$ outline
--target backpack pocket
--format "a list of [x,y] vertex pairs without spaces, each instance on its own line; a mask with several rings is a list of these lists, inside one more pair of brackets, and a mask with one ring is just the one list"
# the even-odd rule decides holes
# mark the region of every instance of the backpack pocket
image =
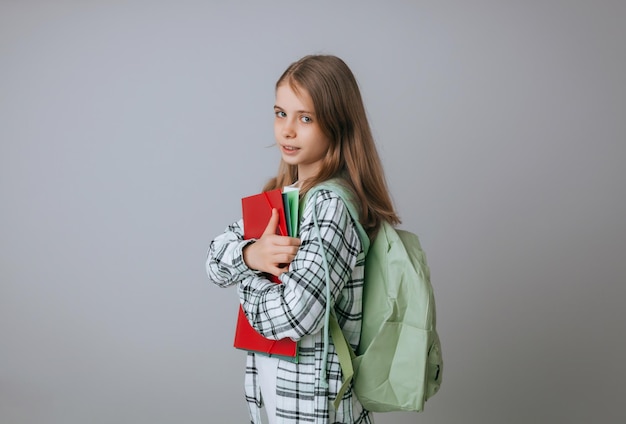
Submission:
[[429,355],[429,346],[431,339],[431,331],[420,329],[401,322],[384,322],[382,327],[365,352],[358,356],[353,363],[355,368],[354,387],[355,394],[366,409],[375,412],[380,412],[404,410],[409,411],[419,411],[423,409],[427,388],[424,383],[429,373],[437,373],[436,369],[431,369],[428,359]]

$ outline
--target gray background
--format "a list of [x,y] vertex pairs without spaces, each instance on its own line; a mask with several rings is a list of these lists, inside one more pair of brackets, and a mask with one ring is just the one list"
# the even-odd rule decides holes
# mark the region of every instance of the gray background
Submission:
[[275,171],[279,154],[273,147],[273,83],[289,63],[308,53],[333,53],[345,59],[359,79],[394,199],[406,227],[420,235],[432,268],[445,363],[443,388],[421,414],[377,414],[377,423],[625,423],[625,391],[626,175],[626,2],[620,1],[416,1],[357,2],[59,1],[0,1],[0,423],[240,423],[248,420],[242,393],[244,354],[231,348],[237,301],[235,290],[221,290],[209,284],[203,267],[208,242],[239,216],[239,198],[257,191]]

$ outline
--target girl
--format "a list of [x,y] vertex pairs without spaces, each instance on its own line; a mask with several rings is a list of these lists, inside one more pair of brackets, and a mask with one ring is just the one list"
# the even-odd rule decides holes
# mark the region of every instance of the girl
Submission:
[[[245,388],[252,423],[261,423],[261,405],[265,407],[269,423],[373,423],[371,414],[363,408],[349,389],[336,410],[331,406],[341,386],[341,368],[333,345],[328,346],[327,368],[322,370],[324,346],[322,333],[326,303],[325,277],[319,243],[313,228],[313,213],[317,216],[330,270],[332,306],[348,342],[356,349],[360,339],[364,255],[357,231],[342,200],[331,191],[321,190],[309,199],[303,208],[298,239],[275,235],[278,218],[275,210],[264,234],[258,240],[244,240],[241,219],[211,242],[206,265],[208,276],[216,284],[223,287],[237,283],[240,302],[249,321],[260,334],[271,339],[291,338],[299,341],[299,363],[294,363],[251,353],[247,357]],[[399,221],[392,205],[357,83],[348,66],[336,56],[317,55],[305,57],[289,66],[276,83],[276,96],[274,130],[281,157],[278,174],[264,186],[265,191],[292,185],[298,186],[301,200],[313,186],[331,178],[338,179],[352,192],[360,214],[360,222],[372,238],[383,220],[396,225]],[[282,284],[271,283],[263,273],[277,275]]]

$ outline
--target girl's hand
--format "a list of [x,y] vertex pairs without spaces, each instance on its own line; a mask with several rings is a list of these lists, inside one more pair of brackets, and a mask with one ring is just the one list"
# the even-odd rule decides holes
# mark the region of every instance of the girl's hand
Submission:
[[252,269],[278,276],[282,273],[287,271],[289,265],[294,258],[300,245],[300,239],[277,235],[276,230],[278,225],[279,219],[278,211],[273,208],[271,217],[267,226],[262,235],[255,243],[249,244],[243,249],[243,259],[247,266]]

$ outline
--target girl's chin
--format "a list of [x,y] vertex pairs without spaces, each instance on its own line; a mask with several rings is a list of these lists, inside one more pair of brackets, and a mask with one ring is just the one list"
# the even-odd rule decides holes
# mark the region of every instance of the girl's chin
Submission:
[[290,165],[298,165],[298,161],[299,162],[296,157],[293,156],[295,155],[290,155],[282,154],[282,158],[284,162]]

